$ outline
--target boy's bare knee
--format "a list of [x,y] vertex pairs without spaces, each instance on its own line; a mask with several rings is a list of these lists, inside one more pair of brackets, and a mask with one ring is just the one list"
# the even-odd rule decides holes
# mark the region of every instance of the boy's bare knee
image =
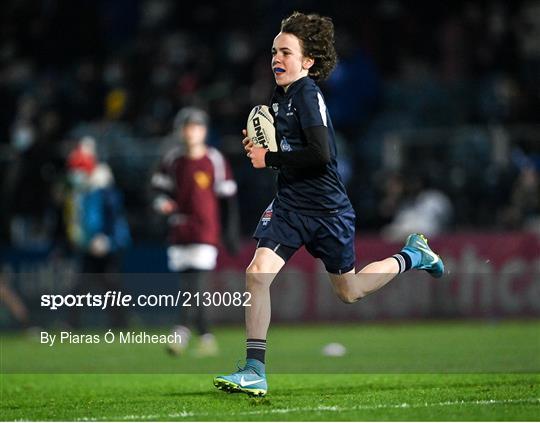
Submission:
[[343,303],[348,304],[352,304],[358,301],[361,297],[357,293],[353,292],[353,290],[347,288],[343,288],[336,291],[338,297]]
[[261,273],[261,267],[258,263],[252,262],[246,269],[246,273],[247,275],[255,273]]
[[246,269],[246,275],[249,276],[255,274],[262,274],[260,275],[267,274],[272,274],[272,270],[270,266],[263,263],[252,262]]
[[265,288],[269,287],[273,279],[273,275],[267,271],[260,265],[256,263],[251,263],[246,269],[246,285],[249,290],[261,288]]

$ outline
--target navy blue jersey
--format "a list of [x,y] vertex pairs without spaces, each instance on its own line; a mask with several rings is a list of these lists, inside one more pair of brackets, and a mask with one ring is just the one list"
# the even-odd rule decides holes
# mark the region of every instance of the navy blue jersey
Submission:
[[320,89],[310,77],[304,77],[291,84],[285,93],[282,87],[277,87],[271,102],[271,109],[274,115],[278,147],[283,154],[305,148],[307,141],[303,130],[310,127],[325,126],[328,131],[330,162],[322,168],[312,169],[295,169],[285,166],[281,166],[278,174],[276,204],[285,209],[293,210],[308,215],[317,215],[336,214],[351,208],[350,202],[338,171],[336,158],[337,152],[334,129]]

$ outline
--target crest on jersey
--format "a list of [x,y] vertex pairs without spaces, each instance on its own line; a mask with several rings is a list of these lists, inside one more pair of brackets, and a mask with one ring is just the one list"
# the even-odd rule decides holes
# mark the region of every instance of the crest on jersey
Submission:
[[280,143],[280,147],[282,151],[287,152],[293,151],[292,150],[292,149],[286,138],[287,137],[283,137]]
[[276,114],[277,116],[278,111],[279,103],[274,103],[272,104],[272,108],[274,112],[274,114]]
[[211,183],[211,177],[207,172],[201,171],[196,171],[193,176],[195,181],[197,185],[200,189],[205,190],[209,188]]
[[273,211],[270,209],[264,212],[262,217],[261,220],[263,226],[266,226],[271,219],[272,217]]

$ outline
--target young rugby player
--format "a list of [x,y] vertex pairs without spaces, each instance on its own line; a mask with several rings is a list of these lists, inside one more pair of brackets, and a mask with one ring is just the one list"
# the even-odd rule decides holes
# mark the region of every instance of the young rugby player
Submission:
[[295,12],[281,22],[281,30],[273,42],[271,64],[277,86],[269,108],[273,111],[279,150],[274,152],[258,147],[247,137],[242,141],[254,168],[272,167],[279,169],[276,197],[263,214],[254,235],[258,242],[254,257],[246,272],[247,289],[252,295],[251,307],[246,307],[247,360],[245,367],[229,375],[216,377],[213,384],[218,388],[230,392],[244,392],[251,395],[265,396],[268,388],[265,372],[266,336],[270,321],[270,283],[292,255],[303,245],[311,255],[323,261],[336,294],[344,303],[353,303],[384,286],[398,274],[411,269],[424,269],[435,277],[442,277],[444,270],[443,262],[429,247],[425,238],[418,233],[409,236],[403,249],[393,256],[370,264],[356,273],[354,244],[355,226],[355,214],[337,169],[335,133],[323,96],[315,81],[327,78],[336,64],[333,23],[330,18]]

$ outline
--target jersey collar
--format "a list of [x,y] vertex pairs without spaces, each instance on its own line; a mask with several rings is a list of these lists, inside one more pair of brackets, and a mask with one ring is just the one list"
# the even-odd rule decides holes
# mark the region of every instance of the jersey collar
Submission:
[[303,84],[307,82],[308,79],[310,79],[309,76],[305,76],[300,78],[291,84],[286,92],[285,91],[283,87],[279,86],[276,87],[276,91],[279,95],[288,97],[290,96],[300,88]]

